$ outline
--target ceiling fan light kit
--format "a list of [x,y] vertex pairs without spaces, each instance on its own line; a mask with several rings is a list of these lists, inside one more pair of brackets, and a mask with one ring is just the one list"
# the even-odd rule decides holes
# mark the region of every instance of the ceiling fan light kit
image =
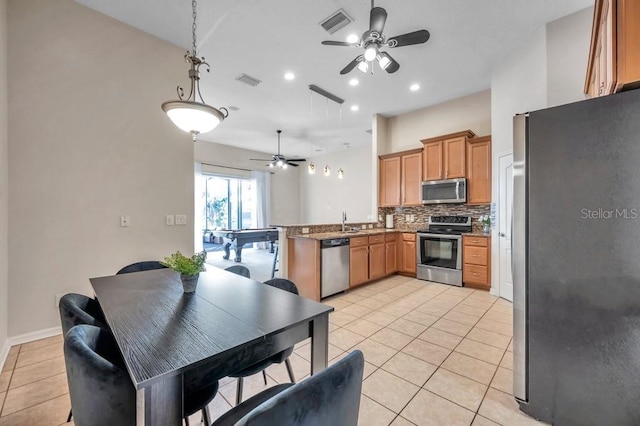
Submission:
[[175,100],[164,102],[161,106],[163,110],[177,127],[184,131],[192,134],[193,141],[195,142],[198,134],[208,132],[212,130],[229,115],[227,108],[215,108],[206,104],[200,92],[199,82],[200,78],[200,66],[205,65],[207,73],[211,69],[204,57],[198,58],[196,51],[196,30],[197,4],[196,0],[192,0],[192,15],[193,19],[192,30],[192,50],[185,55],[185,61],[190,64],[189,77],[191,86],[188,98],[184,98],[184,89],[180,86],[176,87],[179,100]]
[[364,54],[359,55],[340,71],[340,74],[347,74],[357,67],[359,71],[373,73],[373,68],[368,65],[376,60],[379,66],[388,73],[394,73],[399,70],[400,66],[387,52],[380,51],[381,47],[394,48],[424,43],[429,40],[431,34],[426,30],[420,30],[389,38],[383,33],[387,17],[387,11],[380,7],[375,7],[372,0],[371,5],[369,29],[363,33],[360,39],[355,41],[351,40],[347,42],[331,41],[323,41],[322,45],[364,48]]

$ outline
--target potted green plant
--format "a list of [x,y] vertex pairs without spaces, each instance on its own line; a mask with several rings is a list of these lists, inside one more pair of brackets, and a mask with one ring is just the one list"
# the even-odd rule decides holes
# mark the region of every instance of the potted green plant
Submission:
[[483,234],[487,235],[490,233],[491,223],[491,216],[489,215],[481,215],[479,218],[480,223],[483,225]]
[[166,266],[179,273],[183,287],[185,293],[191,293],[195,292],[197,283],[199,277],[199,273],[205,271],[205,264],[207,253],[204,251],[195,254],[191,257],[187,257],[179,251],[166,258],[160,262],[162,265]]

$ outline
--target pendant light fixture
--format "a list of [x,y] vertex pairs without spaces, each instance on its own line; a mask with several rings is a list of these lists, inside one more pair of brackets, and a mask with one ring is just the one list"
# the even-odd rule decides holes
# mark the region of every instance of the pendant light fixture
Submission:
[[340,168],[338,171],[338,176],[337,174],[338,179],[344,179],[344,171]]
[[161,107],[167,114],[174,124],[183,131],[191,133],[194,143],[198,134],[208,132],[212,130],[229,115],[226,108],[215,108],[205,103],[201,94],[199,86],[200,74],[199,70],[202,65],[206,66],[206,71],[209,72],[210,68],[204,57],[198,58],[196,51],[196,32],[197,4],[196,0],[192,0],[192,15],[193,19],[192,30],[192,49],[185,56],[185,60],[190,64],[189,77],[191,84],[189,95],[185,101],[184,96],[184,89],[180,86],[176,87],[179,100],[175,100],[164,102]]
[[315,166],[312,161],[311,162],[308,166],[308,174],[314,175],[316,170],[315,171]]

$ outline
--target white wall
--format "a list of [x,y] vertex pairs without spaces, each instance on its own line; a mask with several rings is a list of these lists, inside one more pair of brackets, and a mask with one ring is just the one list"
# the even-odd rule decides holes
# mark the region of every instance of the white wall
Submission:
[[[14,336],[59,325],[59,313],[54,305],[56,293],[76,292],[91,293],[88,277],[114,274],[122,266],[140,260],[161,258],[177,250],[192,251],[194,236],[192,226],[164,226],[164,215],[178,213],[193,217],[193,145],[189,135],[175,128],[159,107],[162,102],[175,96],[175,86],[187,81],[183,50],[69,0],[22,0],[9,3],[9,239],[9,335]],[[131,215],[132,225],[127,228],[119,227],[119,215]]]
[[[300,223],[300,200],[299,196],[300,190],[300,169],[305,169],[305,162],[299,168],[290,167],[285,170],[274,169],[274,174],[271,175],[271,194],[270,210],[271,225],[287,225]],[[262,162],[251,161],[250,158],[270,158],[269,154],[203,141],[196,141],[195,146],[195,161],[212,164],[251,170],[268,171]],[[233,168],[228,170],[233,173]]]
[[591,7],[547,24],[547,68],[548,84],[547,91],[549,107],[565,104],[581,100],[585,98],[583,91],[589,52],[593,8]]
[[[333,224],[341,222],[341,211],[347,210],[348,222],[369,222],[377,220],[373,206],[372,182],[377,182],[373,172],[373,164],[370,146],[355,148],[351,148],[327,155],[313,158],[313,162],[316,167],[316,173],[310,176],[306,171],[306,167],[300,174],[301,223],[308,224]],[[331,173],[329,177],[323,176],[323,169],[326,164],[330,165]],[[337,173],[341,167],[344,171],[344,179],[337,179]]]
[[[543,26],[521,43],[519,47],[508,54],[500,64],[495,67],[492,74],[491,93],[491,113],[493,168],[493,194],[498,194],[498,157],[512,151],[513,137],[513,116],[517,114],[584,99],[582,91],[587,63],[593,8],[588,8]],[[494,235],[492,239],[493,267],[492,281],[494,289],[498,286],[499,280],[498,236]],[[497,225],[492,231],[498,230]],[[493,201],[498,201],[496,196]]]
[[3,349],[7,340],[8,306],[8,180],[8,125],[7,67],[7,0],[0,0],[0,369],[4,361]]
[[389,152],[397,152],[422,147],[421,140],[428,138],[469,129],[480,136],[491,134],[491,92],[487,90],[430,107],[421,109],[394,117],[388,119],[388,144]]

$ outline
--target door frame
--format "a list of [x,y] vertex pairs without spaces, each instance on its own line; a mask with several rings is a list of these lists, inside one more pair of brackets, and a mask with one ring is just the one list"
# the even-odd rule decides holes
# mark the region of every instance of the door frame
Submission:
[[500,210],[498,205],[500,192],[500,160],[504,157],[513,156],[513,150],[506,150],[495,156],[494,167],[493,173],[496,177],[494,181],[495,185],[493,189],[495,209],[495,216],[496,224],[491,229],[491,256],[492,262],[491,269],[495,272],[491,274],[492,280],[490,293],[495,296],[500,297],[500,273],[499,269],[500,265],[499,237],[499,212]]

